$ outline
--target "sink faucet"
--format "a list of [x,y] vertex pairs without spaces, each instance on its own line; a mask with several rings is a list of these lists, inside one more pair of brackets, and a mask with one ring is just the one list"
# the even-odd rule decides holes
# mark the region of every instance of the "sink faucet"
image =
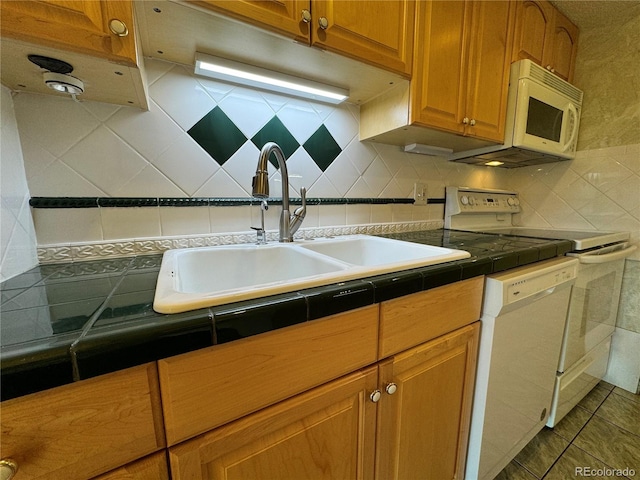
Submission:
[[282,182],[282,208],[279,225],[279,242],[293,242],[293,236],[300,226],[306,215],[306,188],[301,188],[300,193],[301,193],[302,205],[295,210],[291,215],[289,211],[289,180],[285,157],[281,148],[275,142],[268,142],[262,147],[259,158],[255,176],[253,178],[252,183],[253,191],[252,195],[257,198],[268,198],[269,194],[268,168],[268,160],[272,152],[276,157],[281,174]]

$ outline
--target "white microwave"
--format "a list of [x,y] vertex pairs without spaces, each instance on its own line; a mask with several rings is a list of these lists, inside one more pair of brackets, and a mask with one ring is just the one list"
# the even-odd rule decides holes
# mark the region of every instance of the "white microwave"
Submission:
[[512,64],[508,97],[504,144],[484,147],[479,149],[453,154],[447,159],[459,162],[511,168],[572,159],[575,155],[583,94],[579,89],[529,60],[522,60]]

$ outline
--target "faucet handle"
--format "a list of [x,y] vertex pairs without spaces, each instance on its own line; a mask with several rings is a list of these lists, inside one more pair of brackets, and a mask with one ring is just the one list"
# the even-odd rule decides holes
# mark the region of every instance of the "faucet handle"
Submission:
[[301,195],[301,201],[302,203],[300,207],[297,207],[291,216],[290,226],[291,234],[292,235],[296,232],[301,225],[306,215],[306,188],[302,187],[300,191]]

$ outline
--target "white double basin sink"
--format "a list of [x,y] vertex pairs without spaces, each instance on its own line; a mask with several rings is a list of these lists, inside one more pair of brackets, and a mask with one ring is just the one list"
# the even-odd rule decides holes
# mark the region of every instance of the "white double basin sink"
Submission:
[[366,235],[353,235],[285,243],[271,243],[263,245],[245,244],[168,250],[164,254],[157,283],[153,308],[161,313],[176,313],[335,283],[447,262],[470,257],[468,252]]

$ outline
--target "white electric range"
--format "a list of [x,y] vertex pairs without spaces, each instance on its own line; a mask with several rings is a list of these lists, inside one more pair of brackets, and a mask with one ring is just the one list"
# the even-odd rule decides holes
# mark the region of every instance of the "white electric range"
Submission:
[[573,241],[573,250],[566,255],[575,257],[580,261],[577,277],[572,289],[556,376],[556,383],[547,426],[553,427],[604,377],[607,369],[612,335],[615,328],[625,258],[637,248],[628,244],[629,232],[580,231],[523,227],[514,225],[513,216],[522,210],[517,192],[461,187],[446,187],[445,223],[445,229],[490,233],[507,237],[520,236]]

